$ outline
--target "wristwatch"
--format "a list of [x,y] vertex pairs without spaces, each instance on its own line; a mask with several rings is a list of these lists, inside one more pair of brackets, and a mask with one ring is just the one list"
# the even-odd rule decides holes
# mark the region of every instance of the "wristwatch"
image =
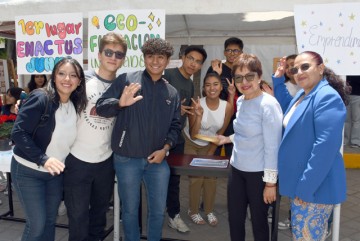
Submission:
[[165,150],[166,154],[165,153],[166,158],[169,154],[169,149],[164,147],[163,150]]

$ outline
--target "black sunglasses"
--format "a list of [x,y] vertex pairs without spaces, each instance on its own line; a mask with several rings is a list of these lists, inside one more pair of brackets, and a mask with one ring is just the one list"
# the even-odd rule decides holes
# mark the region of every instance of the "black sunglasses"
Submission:
[[292,75],[294,75],[298,74],[299,69],[303,72],[307,71],[309,69],[311,65],[309,63],[305,63],[301,65],[299,65],[301,66],[297,68],[295,67],[289,69],[291,70],[289,70]]
[[251,72],[247,74],[243,76],[244,75],[235,75],[234,78],[234,82],[237,83],[243,83],[244,78],[249,82],[253,81],[254,80],[257,73],[253,72]]
[[108,57],[112,57],[113,55],[114,54],[115,54],[115,58],[118,59],[123,59],[125,57],[125,53],[124,53],[120,51],[114,51],[110,49],[105,49],[104,52],[105,56]]

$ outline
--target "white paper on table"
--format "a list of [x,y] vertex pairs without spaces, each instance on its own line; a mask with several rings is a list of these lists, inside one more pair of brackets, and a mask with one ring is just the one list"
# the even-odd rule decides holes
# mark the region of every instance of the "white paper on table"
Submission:
[[227,168],[229,162],[230,161],[226,159],[220,160],[211,159],[197,158],[193,158],[193,159],[190,164],[191,166],[206,167],[224,168]]

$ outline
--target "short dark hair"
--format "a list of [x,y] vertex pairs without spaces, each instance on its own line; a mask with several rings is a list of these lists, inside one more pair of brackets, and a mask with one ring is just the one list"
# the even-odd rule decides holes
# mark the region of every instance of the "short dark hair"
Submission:
[[193,51],[195,51],[201,54],[203,57],[202,63],[204,63],[207,57],[207,54],[204,48],[198,46],[192,45],[189,46],[185,48],[187,49],[184,50],[184,54],[185,56],[189,53]]
[[228,38],[225,42],[224,45],[224,49],[226,49],[229,45],[233,44],[238,45],[241,50],[243,50],[244,45],[242,40],[236,37],[230,37],[232,38]]
[[146,41],[142,47],[141,50],[144,55],[144,56],[149,55],[155,55],[153,54],[162,55],[166,55],[167,57],[168,58],[172,56],[174,52],[174,50],[170,43],[167,41],[161,38],[154,38]]
[[232,76],[235,76],[235,71],[238,69],[242,70],[245,68],[252,72],[256,72],[257,73],[259,77],[261,77],[263,72],[262,71],[262,66],[260,61],[257,56],[256,56],[252,54],[247,54],[243,53],[234,61],[232,69]]
[[286,61],[291,59],[295,59],[297,56],[297,54],[294,54],[290,55],[286,57]]
[[7,94],[9,94],[16,99],[16,101],[20,99],[21,92],[24,91],[22,88],[16,87],[12,87],[7,90]]

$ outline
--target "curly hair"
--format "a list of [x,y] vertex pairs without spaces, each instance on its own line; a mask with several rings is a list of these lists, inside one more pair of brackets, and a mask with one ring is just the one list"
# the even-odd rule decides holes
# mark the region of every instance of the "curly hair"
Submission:
[[55,80],[60,67],[66,63],[70,63],[76,71],[75,71],[77,76],[80,80],[79,85],[70,95],[70,99],[74,105],[77,113],[80,114],[86,107],[87,103],[86,90],[85,75],[82,67],[77,60],[70,57],[66,57],[62,59],[54,66],[51,76],[50,81],[50,82],[46,89],[47,92],[52,100],[58,102],[60,101],[60,97],[56,87]]
[[[342,99],[346,106],[349,102],[349,95],[351,92],[351,86],[346,83],[339,75],[335,74],[333,70],[325,66],[323,75],[328,82],[330,86],[336,90]],[[323,60],[321,56],[317,53],[312,51],[305,51],[300,54],[307,54],[313,57],[313,58],[317,64],[318,65],[323,64]]]
[[159,38],[152,38],[154,39],[150,39],[145,42],[141,49],[144,56],[149,55],[166,55],[167,57],[168,58],[172,56],[174,52],[174,50],[170,43],[167,41],[163,39]]

